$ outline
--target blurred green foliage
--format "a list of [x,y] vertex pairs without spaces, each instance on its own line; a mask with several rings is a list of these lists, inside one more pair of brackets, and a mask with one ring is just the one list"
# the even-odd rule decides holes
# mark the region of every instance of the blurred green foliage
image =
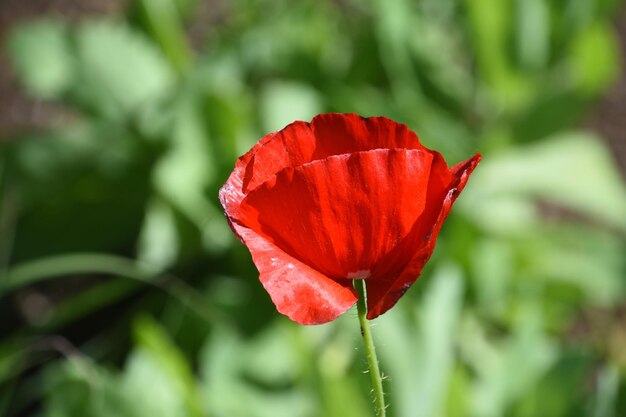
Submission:
[[[576,129],[580,119],[617,76],[621,59],[610,20],[622,3],[615,0],[356,0],[336,1],[238,0],[229,2],[184,0],[135,0],[124,16],[67,21],[50,16],[15,27],[6,46],[16,75],[32,98],[58,104],[64,109],[49,126],[8,137],[0,147],[0,403],[1,416],[166,417],[361,417],[373,414],[354,312],[326,326],[302,327],[277,314],[258,282],[249,255],[230,233],[217,201],[217,192],[239,156],[264,134],[326,110],[385,116],[406,123],[452,164],[480,150],[485,156],[441,234],[436,252],[422,278],[394,309],[376,321],[374,329],[386,375],[390,415],[398,417],[566,417],[616,417],[626,414],[626,189],[608,151],[593,133]],[[189,24],[208,10],[220,15],[202,37],[190,40]]]

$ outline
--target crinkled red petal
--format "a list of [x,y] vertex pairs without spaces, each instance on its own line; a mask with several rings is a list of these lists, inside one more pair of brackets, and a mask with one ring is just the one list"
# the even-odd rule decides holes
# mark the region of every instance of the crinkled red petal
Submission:
[[353,114],[330,113],[316,116],[310,123],[298,121],[289,125],[282,130],[265,136],[247,153],[239,158],[231,175],[220,192],[220,199],[229,219],[239,217],[239,205],[247,193],[266,181],[280,171],[288,167],[294,167],[335,155],[385,148],[421,149],[427,152],[431,152],[421,145],[416,134],[408,129],[406,125],[398,123],[384,117],[376,117],[366,118]]
[[[379,149],[370,151],[334,156],[282,171],[249,193],[240,207],[241,223],[265,237],[292,257],[337,280],[358,278],[377,279],[372,273],[380,261],[396,250],[398,244],[407,238],[427,204],[427,189],[433,154],[418,150],[393,149]],[[414,253],[405,251],[396,255],[395,262],[403,266],[409,262]]]
[[470,175],[480,161],[481,155],[477,154],[471,158],[451,168],[447,174],[444,172],[445,162],[434,161],[428,195],[428,205],[423,214],[416,222],[417,231],[412,237],[420,239],[413,248],[413,257],[400,273],[393,271],[387,276],[392,279],[386,279],[384,274],[380,279],[367,281],[368,304],[368,319],[373,319],[389,310],[418,278],[423,267],[429,259],[434,249],[437,237],[441,227],[448,215],[454,202],[464,187]]
[[331,279],[287,254],[270,241],[252,230],[237,224],[232,225],[250,250],[254,262],[260,274],[259,279],[270,296],[278,311],[298,323],[306,325],[321,324],[332,321],[349,309],[358,299],[350,281],[338,282]]

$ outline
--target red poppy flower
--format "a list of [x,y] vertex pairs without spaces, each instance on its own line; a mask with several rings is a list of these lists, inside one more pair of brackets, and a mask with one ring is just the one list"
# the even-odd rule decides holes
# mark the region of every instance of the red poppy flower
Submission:
[[297,121],[278,132],[265,136],[247,153],[239,158],[231,175],[220,191],[220,199],[232,229],[250,251],[262,283],[279,311],[300,324],[319,324],[332,321],[352,306],[358,299],[351,280],[366,279],[368,319],[374,318],[390,309],[416,280],[433,251],[438,233],[454,202],[480,159],[479,154],[449,169],[441,154],[421,146],[416,134],[403,125],[383,117],[364,118],[353,114],[325,114],[317,116],[309,123]]

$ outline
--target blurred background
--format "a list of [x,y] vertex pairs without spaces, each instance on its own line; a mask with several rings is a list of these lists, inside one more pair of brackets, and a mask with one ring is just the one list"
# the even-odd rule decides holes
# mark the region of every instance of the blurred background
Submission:
[[354,310],[327,326],[299,327],[277,313],[259,282],[248,252],[229,232],[216,193],[231,171],[235,160],[264,134],[327,111],[386,116],[409,125],[426,145],[441,151],[450,165],[482,151],[484,158],[443,229],[435,254],[421,278],[392,311],[373,322],[392,417],[626,417],[626,75],[622,67],[626,48],[626,3],[613,0],[110,0],[0,0],[0,416],[87,417],[373,417],[369,384]]

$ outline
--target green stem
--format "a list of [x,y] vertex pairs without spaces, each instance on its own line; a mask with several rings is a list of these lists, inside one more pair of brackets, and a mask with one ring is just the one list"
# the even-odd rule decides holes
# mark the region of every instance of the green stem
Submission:
[[367,317],[367,304],[366,285],[364,279],[358,279],[354,281],[354,286],[358,294],[357,308],[361,331],[364,343],[375,400],[376,412],[376,417],[385,417],[386,411],[383,388],[381,375],[375,349],[373,338]]

